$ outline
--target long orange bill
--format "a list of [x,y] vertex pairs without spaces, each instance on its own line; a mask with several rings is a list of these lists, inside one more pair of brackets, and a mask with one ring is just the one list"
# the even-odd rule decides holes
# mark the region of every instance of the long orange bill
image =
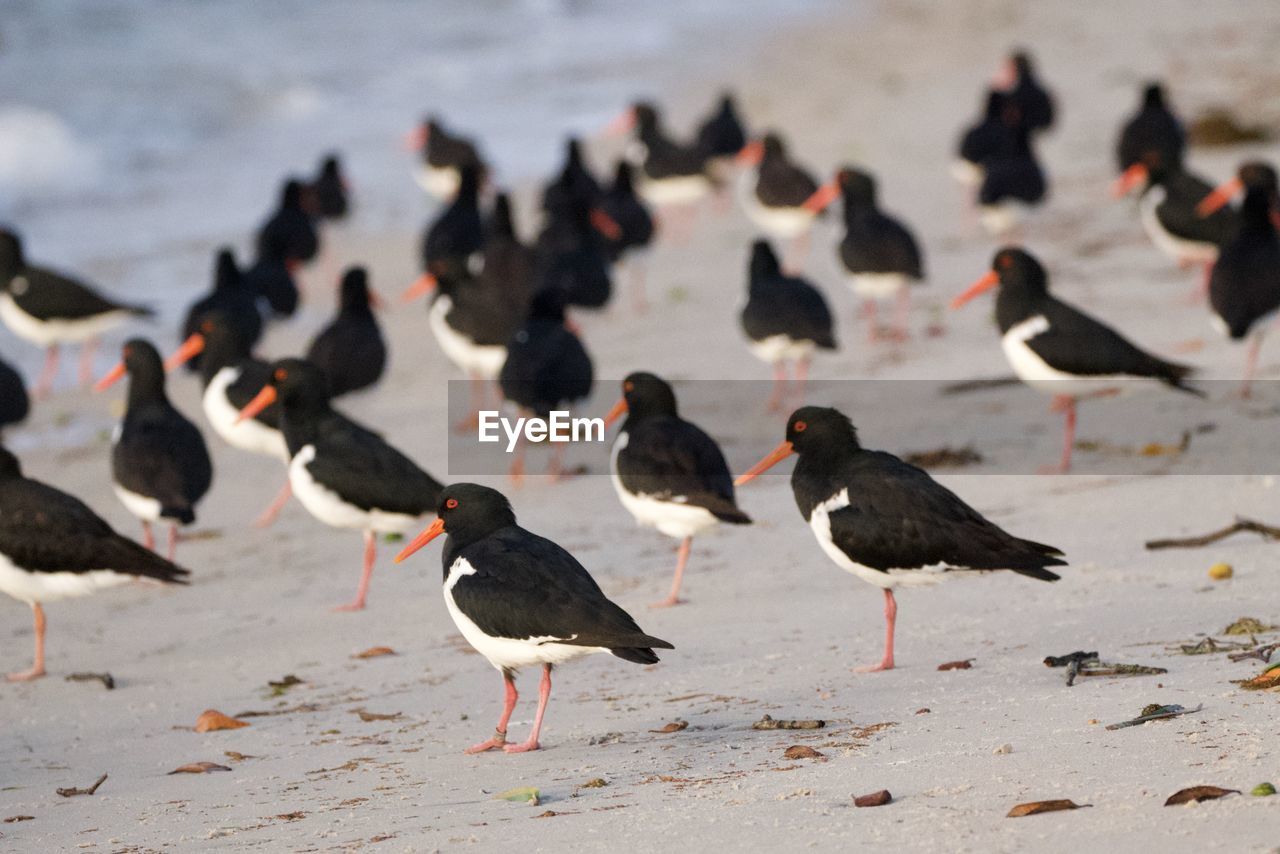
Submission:
[[996,286],[999,282],[999,278],[995,271],[989,271],[963,292],[955,297],[950,303],[950,308],[955,309],[960,307],[974,298]]
[[1203,198],[1197,205],[1196,212],[1200,217],[1207,217],[1228,204],[1233,197],[1243,189],[1243,184],[1237,176],[1220,185]]
[[734,481],[734,486],[740,486],[751,480],[794,453],[792,442],[784,440],[772,451]]
[[636,121],[634,110],[629,107],[603,128],[602,135],[607,138],[618,137],[628,133],[635,127]]
[[416,300],[433,291],[437,286],[437,278],[432,274],[428,273],[424,273],[407,288],[400,296],[400,301],[407,304]]
[[749,142],[741,148],[735,156],[735,163],[745,166],[753,166],[758,164],[762,161],[764,152],[764,145],[762,141],[758,140],[754,140]]
[[266,385],[260,391],[239,413],[235,423],[239,423],[254,417],[276,401],[278,394],[274,386]]
[[621,417],[629,411],[625,397],[619,399],[609,411],[605,417],[604,422],[605,429],[609,428]]
[[593,207],[589,215],[592,226],[610,240],[618,240],[622,235],[622,229],[615,219],[602,209]]
[[170,372],[187,362],[203,351],[205,344],[204,336],[199,333],[192,333],[170,356],[164,363],[165,372]]
[[840,187],[836,181],[832,181],[822,186],[803,202],[802,207],[806,210],[816,215],[822,212],[836,199],[840,196]]
[[1147,180],[1149,174],[1145,164],[1135,163],[1126,169],[1116,180],[1112,186],[1112,195],[1116,198],[1123,198],[1137,186]]
[[408,150],[419,151],[423,149],[426,145],[429,133],[426,127],[422,126],[406,134],[403,139],[404,145]]
[[414,540],[395,556],[393,562],[398,564],[426,545],[434,539],[444,533],[444,521],[438,517],[433,523],[417,536]]
[[125,365],[122,361],[116,365],[94,385],[93,390],[96,392],[100,392],[108,388],[125,376],[126,370]]

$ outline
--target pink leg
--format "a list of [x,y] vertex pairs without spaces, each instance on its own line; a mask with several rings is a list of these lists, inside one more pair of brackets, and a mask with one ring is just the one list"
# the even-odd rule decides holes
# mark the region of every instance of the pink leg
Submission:
[[172,562],[175,559],[178,536],[177,523],[172,521],[169,526],[167,549],[167,559]]
[[800,275],[803,271],[806,263],[809,246],[809,232],[807,231],[792,239],[787,252],[788,258],[785,267],[785,272],[789,275]]
[[93,381],[93,362],[98,343],[98,338],[91,338],[82,344],[80,348],[79,383],[82,389],[89,387]]
[[508,724],[518,698],[518,693],[511,673],[503,671],[503,676],[505,689],[504,708],[493,737],[483,742],[471,746],[464,751],[467,755],[505,747]]
[[519,488],[523,486],[525,471],[525,443],[522,431],[517,438],[513,461],[509,473],[509,478],[513,488]]
[[360,581],[355,599],[349,603],[335,608],[334,610],[342,612],[356,611],[364,609],[376,557],[376,534],[368,529],[364,534],[365,549],[364,556],[364,564]]
[[33,666],[27,670],[8,674],[6,678],[10,681],[29,681],[45,675],[45,639],[46,621],[42,606],[38,603],[31,603],[34,621],[35,641]]
[[1209,292],[1212,274],[1214,267],[1214,262],[1204,262],[1202,270],[1202,276],[1200,281],[1187,298],[1188,303],[1194,305],[1202,303],[1206,301]]
[[807,357],[802,357],[797,361],[795,371],[796,379],[795,388],[795,392],[797,399],[797,405],[803,405],[805,392],[810,364],[810,359]]
[[282,487],[272,502],[252,523],[255,528],[266,528],[273,524],[281,510],[288,502],[292,494],[291,482],[287,478]]
[[1049,471],[1059,473],[1065,473],[1070,470],[1077,420],[1077,402],[1075,397],[1060,395],[1054,397],[1053,409],[1065,411],[1064,440],[1061,460],[1058,467]]
[[765,409],[770,412],[776,412],[782,408],[785,392],[787,377],[785,363],[781,360],[774,364],[773,388]]
[[1262,334],[1255,334],[1251,339],[1248,346],[1243,380],[1239,392],[1239,396],[1244,399],[1250,399],[1252,395],[1251,387],[1259,355],[1262,338]]
[[894,669],[894,639],[897,609],[895,598],[891,589],[884,589],[885,602],[884,607],[886,627],[884,655],[880,663],[872,666],[858,668],[858,672],[872,672]]
[[637,314],[643,314],[647,312],[648,306],[646,295],[646,271],[643,263],[632,257],[627,263],[628,273],[631,280],[631,287],[633,307]]
[[863,305],[863,313],[868,326],[868,343],[875,344],[882,340],[878,323],[878,307],[875,299],[865,299]]
[[470,408],[468,417],[454,425],[455,433],[464,434],[476,428],[479,423],[479,414],[485,403],[485,396],[484,379],[472,373],[469,380]]
[[33,396],[37,399],[42,399],[48,396],[51,391],[57,373],[59,358],[59,346],[55,343],[47,348],[45,362],[36,384],[32,390]]
[[544,664],[543,676],[540,686],[538,707],[533,728],[529,737],[524,743],[516,745],[506,745],[502,748],[508,753],[520,753],[539,749],[540,745],[538,740],[551,690],[551,675],[552,665]]
[[678,598],[683,576],[690,552],[692,537],[687,537],[682,540],[678,550],[677,565],[670,593],[665,600],[650,605],[651,608],[661,608],[670,607],[680,604],[684,601]]
[[144,536],[143,543],[146,548],[153,551],[155,550],[155,541],[150,523],[144,520],[142,523],[143,534]]
[[908,320],[910,308],[910,285],[904,285],[898,292],[896,303],[893,336],[897,341],[906,341],[910,337],[909,333]]

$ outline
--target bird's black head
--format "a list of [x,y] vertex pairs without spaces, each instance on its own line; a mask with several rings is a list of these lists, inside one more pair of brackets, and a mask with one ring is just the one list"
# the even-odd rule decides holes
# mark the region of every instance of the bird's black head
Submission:
[[1144,108],[1161,108],[1165,106],[1165,100],[1163,88],[1161,84],[1157,82],[1152,82],[1147,84],[1143,91],[1142,103]]
[[322,162],[320,172],[323,177],[336,179],[341,177],[340,157],[336,154],[331,154],[326,156]]
[[347,312],[368,313],[370,309],[371,299],[366,268],[360,266],[353,266],[344,273],[341,283],[340,294],[340,311]]
[[749,284],[754,285],[761,284],[780,275],[781,271],[779,260],[768,242],[763,239],[759,239],[752,243],[751,255],[749,265]]
[[1023,294],[1029,296],[1039,296],[1047,293],[1047,276],[1043,267],[1034,256],[1019,247],[1005,247],[996,253],[992,262],[992,270],[998,278],[1001,291],[1013,294]]
[[793,412],[787,421],[786,438],[796,454],[824,454],[839,450],[859,448],[857,433],[849,418],[835,408],[812,406],[805,406]]
[[553,321],[560,324],[565,322],[567,302],[567,293],[563,288],[555,286],[541,288],[533,297],[530,303],[528,316],[530,320],[540,320]]
[[987,121],[997,121],[1001,119],[1003,113],[1004,101],[1005,96],[999,90],[991,89],[987,93],[984,111],[984,116]]
[[625,160],[619,160],[616,167],[613,184],[613,188],[615,192],[624,193],[631,193],[633,190],[633,170],[631,164]]
[[1270,164],[1260,161],[1247,161],[1240,166],[1237,171],[1237,176],[1240,182],[1246,190],[1257,188],[1266,192],[1275,193],[1280,186],[1276,171]]
[[124,370],[129,378],[129,387],[128,400],[131,405],[136,401],[147,401],[165,397],[165,373],[161,356],[155,347],[147,339],[135,338],[127,341],[122,348],[122,362]]
[[1158,148],[1150,148],[1143,151],[1139,157],[1139,162],[1146,171],[1148,184],[1161,184],[1168,176],[1172,175],[1176,166],[1170,154]]
[[216,290],[231,289],[238,288],[242,281],[242,274],[236,262],[233,250],[229,247],[224,246],[218,252],[215,259],[214,280],[214,286]]
[[566,140],[565,151],[565,164],[564,171],[579,170],[584,168],[581,147],[581,142],[579,138],[575,136],[571,136]]
[[1010,55],[1009,60],[1018,81],[1025,79],[1034,73],[1033,62],[1029,53],[1024,50],[1017,50]]
[[875,207],[877,190],[875,179],[868,173],[852,167],[843,167],[836,175],[846,204],[859,208]]
[[306,360],[295,358],[285,358],[272,363],[268,385],[275,389],[276,397],[284,410],[297,412],[306,411],[322,411],[328,408],[330,395],[327,378],[317,366]]
[[516,517],[507,498],[501,493],[491,488],[473,483],[456,483],[443,488],[437,507],[437,517],[443,524],[443,531],[451,538],[451,547],[462,547],[474,542],[496,531],[516,524]]
[[248,356],[251,348],[249,344],[238,331],[230,316],[222,310],[215,309],[202,313],[198,320],[196,330],[203,339],[203,346],[200,367],[203,373],[210,378],[220,369]]
[[281,208],[290,210],[303,208],[305,184],[297,178],[290,178],[286,180],[281,192],[281,200],[280,204]]
[[16,233],[8,229],[0,229],[0,291],[6,290],[9,284],[9,280],[21,270],[25,263],[21,240]]
[[22,476],[20,461],[7,449],[0,445],[0,481],[19,478]]
[[731,91],[727,90],[721,93],[718,104],[720,111],[727,114],[732,114],[736,112],[735,94]]
[[506,192],[500,192],[495,196],[487,225],[487,232],[490,237],[499,237],[511,239],[517,238],[510,198]]
[[656,107],[651,103],[642,101],[635,103],[632,107],[632,114],[637,130],[642,134],[656,131],[659,126],[659,115]]
[[775,132],[769,132],[764,135],[762,142],[763,159],[766,160],[785,157],[787,152],[787,148],[785,142],[781,136]]
[[676,398],[672,387],[660,377],[648,372],[633,372],[625,378],[622,384],[623,397],[626,402],[629,420],[640,420],[647,417],[659,415],[667,415],[674,416],[678,414]]

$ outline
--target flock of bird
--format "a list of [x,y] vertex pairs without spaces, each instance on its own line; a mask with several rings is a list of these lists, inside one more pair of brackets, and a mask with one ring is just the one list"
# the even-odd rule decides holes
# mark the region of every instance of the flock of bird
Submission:
[[[242,269],[229,248],[216,253],[213,290],[191,306],[169,360],[144,338],[126,341],[119,364],[95,384],[99,390],[127,377],[127,408],[112,441],[112,484],[123,505],[142,522],[144,545],[120,535],[80,500],[23,475],[16,456],[0,447],[0,589],[32,607],[35,625],[34,665],[10,680],[44,676],[45,603],[137,579],[186,584],[190,574],[174,563],[179,526],[191,524],[214,476],[203,432],[166,397],[166,376],[184,366],[200,378],[205,421],[233,448],[284,463],[284,487],[255,523],[267,526],[292,495],[325,526],[362,532],[365,562],[350,611],[366,607],[379,534],[408,534],[434,513],[435,520],[395,558],[398,563],[442,534],[444,602],[462,635],[502,673],[506,699],[494,735],[469,751],[537,749],[555,664],[596,652],[647,665],[672,644],[644,632],[564,548],[520,527],[505,495],[475,483],[443,485],[384,439],[334,406],[334,399],[377,384],[388,357],[367,272],[353,266],[341,276],[338,314],[300,357],[267,362],[253,355],[266,323],[292,315],[302,296],[295,273],[320,253],[324,222],[348,216],[349,189],[337,157],[328,157],[313,180],[287,180],[278,207],[258,230],[253,263]],[[836,251],[854,293],[868,303],[871,339],[905,337],[909,290],[924,279],[923,254],[908,225],[879,208],[876,177],[862,169],[841,165],[823,182],[793,159],[780,133],[749,134],[732,97],[724,96],[689,142],[672,136],[654,103],[634,103],[604,132],[628,137],[626,153],[607,183],[591,174],[578,139],[568,141],[563,168],[542,189],[540,230],[532,244],[521,241],[508,195],[495,189],[480,147],[431,117],[409,139],[422,156],[416,176],[423,189],[445,202],[421,241],[421,276],[401,295],[404,302],[431,295],[427,323],[445,356],[472,381],[472,421],[496,385],[504,404],[541,417],[583,401],[592,390],[592,360],[570,313],[608,305],[618,270],[630,266],[635,307],[644,308],[643,255],[660,234],[678,238],[692,229],[696,205],[734,193],[763,237],[751,245],[741,326],[752,352],[775,371],[771,411],[805,397],[804,382],[815,351],[837,347],[832,311],[802,271],[812,224],[839,199],[845,231]],[[878,670],[894,667],[895,587],[934,582],[955,571],[1006,570],[1047,582],[1065,562],[1059,549],[1006,533],[919,469],[887,453],[864,449],[850,420],[837,409],[800,405],[786,420],[783,442],[735,481],[715,439],[680,415],[673,387],[643,370],[628,375],[605,425],[620,421],[609,465],[619,501],[639,522],[681,542],[672,587],[658,606],[677,605],[693,538],[720,524],[749,525],[734,490],[790,455],[798,456],[791,482],[797,506],[824,553],[840,567],[884,591],[886,635]],[[1280,307],[1280,194],[1274,169],[1253,161],[1217,190],[1185,170],[1186,134],[1155,84],[1118,137],[1119,193],[1142,187],[1138,210],[1154,243],[1180,263],[1204,264],[1212,314],[1232,339],[1250,339],[1246,392],[1264,328]],[[1152,381],[1195,394],[1187,368],[1142,351],[1110,327],[1050,295],[1046,271],[1030,252],[1010,245],[995,254],[990,271],[952,302],[956,307],[995,287],[1001,344],[1019,379],[1052,395],[1068,420],[1061,469],[1069,467],[1078,400],[1112,395],[1128,381]],[[978,122],[961,135],[954,173],[973,188],[984,226],[1000,235],[1047,197],[1048,179],[1035,154],[1035,138],[1055,123],[1055,105],[1025,52],[1008,57]],[[61,345],[82,344],[81,380],[86,382],[97,336],[120,322],[150,314],[29,261],[16,232],[0,231],[0,319],[18,336],[48,350],[32,399],[51,393]],[[539,706],[531,734],[520,744],[506,744],[518,668],[543,666]],[[23,420],[31,404],[21,378],[0,362],[0,427]],[[874,307],[896,300],[895,323],[881,329]],[[166,557],[156,553],[152,524],[168,524]],[[511,468],[514,480],[525,473],[522,451]],[[781,260],[770,241],[787,243]]]

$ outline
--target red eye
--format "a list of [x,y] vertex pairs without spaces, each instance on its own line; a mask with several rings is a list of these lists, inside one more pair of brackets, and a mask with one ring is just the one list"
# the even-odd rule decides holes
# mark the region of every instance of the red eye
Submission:
[[275,380],[280,381],[284,381],[287,377],[287,371],[281,367],[274,372],[274,376]]
[[793,427],[794,431],[798,433],[803,432],[807,429],[807,423],[802,421],[796,421]]
[[446,500],[446,508],[450,509],[454,509],[458,507],[459,503],[456,499],[451,498]]
[[1006,255],[1000,257],[998,261],[998,266],[1004,269],[1008,269],[1012,266],[1013,262],[1012,258]]
[[623,386],[624,392],[631,393],[634,389],[634,385],[630,382],[625,382]]

